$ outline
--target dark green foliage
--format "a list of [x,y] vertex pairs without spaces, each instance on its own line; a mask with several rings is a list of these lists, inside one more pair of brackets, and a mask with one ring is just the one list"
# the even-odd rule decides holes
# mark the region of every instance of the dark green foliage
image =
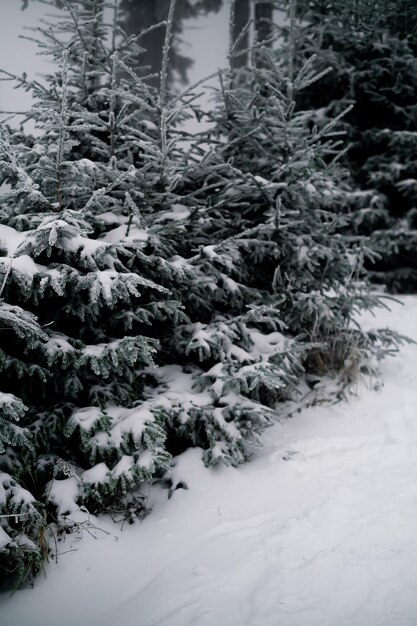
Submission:
[[[315,25],[325,26],[330,21],[341,26],[345,33],[349,32],[373,34],[380,29],[400,38],[413,37],[417,36],[417,8],[414,0],[297,0],[297,10],[299,17]],[[289,4],[289,0],[278,0],[277,4],[285,7]]]
[[414,253],[417,234],[413,217],[415,205],[417,106],[417,79],[416,34],[417,14],[414,3],[376,3],[344,3],[336,13],[336,1],[323,6],[313,3],[304,19],[309,18],[299,30],[298,47],[301,64],[305,55],[317,54],[317,69],[332,68],[319,84],[310,85],[301,96],[301,103],[316,110],[312,120],[320,127],[349,104],[354,106],[343,119],[343,127],[351,146],[344,159],[352,178],[353,193],[348,200],[352,214],[353,233],[370,237],[369,247],[375,253],[367,263],[371,278],[395,292],[413,292],[417,287],[417,266]]

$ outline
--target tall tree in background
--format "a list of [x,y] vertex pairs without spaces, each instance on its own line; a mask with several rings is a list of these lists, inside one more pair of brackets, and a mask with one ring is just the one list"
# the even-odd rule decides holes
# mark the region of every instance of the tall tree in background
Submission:
[[[164,25],[169,5],[169,0],[122,0],[120,7],[123,30],[130,35],[139,35],[139,41],[142,51],[138,60],[138,66],[153,86],[158,87],[161,68],[165,32]],[[232,28],[232,40],[235,45],[231,66],[235,69],[249,66],[249,54],[252,43],[251,39],[271,45],[274,2],[267,0],[235,0],[234,17]],[[183,54],[180,49],[185,20],[192,19],[213,12],[219,11],[225,0],[178,0],[175,11],[173,29],[173,38],[168,67],[168,83],[172,84],[175,77],[179,78],[181,82],[186,83],[188,71],[193,64],[193,59]],[[29,0],[22,0],[22,9],[28,8]],[[55,0],[52,4],[62,7],[62,0]],[[248,27],[253,16],[254,27]]]
[[[149,76],[148,82],[157,88],[159,84],[159,77],[161,70],[165,31],[164,23],[168,14],[169,0],[122,0],[120,6],[121,24],[127,35],[140,35],[139,44],[143,49],[139,55],[137,67],[143,68],[142,73]],[[187,82],[187,72],[193,64],[193,60],[181,53],[180,46],[185,20],[197,17],[212,12],[218,12],[224,0],[178,0],[174,16],[172,44],[170,54],[167,80],[171,84],[176,74],[183,83]],[[22,9],[28,8],[29,0],[22,0]],[[62,7],[62,0],[54,0],[57,6]],[[99,4],[103,0],[97,0]]]
[[254,50],[253,61],[256,66],[260,67],[267,61],[267,57],[262,52],[263,47],[272,48],[273,26],[273,3],[265,0],[255,0],[254,7],[254,42],[256,46]]
[[234,54],[231,60],[231,64],[233,69],[248,67],[250,42],[250,30],[248,26],[251,17],[250,0],[236,0],[234,7],[234,18],[232,26],[232,39],[234,50]]
[[272,34],[273,12],[273,3],[265,0],[255,0],[254,9],[254,17],[256,37],[258,42],[264,42],[268,45],[271,41]]
[[[271,46],[273,33],[273,2],[266,0],[235,0],[234,6],[232,30],[233,54],[231,60],[231,66],[234,70],[249,66],[250,51],[252,43],[256,43]],[[251,20],[253,14],[253,24],[252,28],[248,27]]]
[[[145,49],[141,56],[141,65],[149,66],[152,72],[156,74],[160,72],[162,60],[162,51],[164,40],[164,29],[160,27],[148,31],[148,27],[162,23],[168,11],[169,0],[153,0],[152,2],[132,0],[122,0],[121,9],[125,11],[124,28],[130,34],[144,33],[140,38],[140,43]],[[257,42],[270,42],[272,37],[273,3],[267,0],[236,0],[235,5],[232,39],[237,43],[232,64],[235,69],[249,65],[250,31],[247,27],[253,11],[255,36]],[[187,82],[187,71],[193,65],[193,60],[181,54],[178,45],[181,41],[184,20],[197,17],[203,14],[220,10],[224,0],[202,0],[195,2],[188,0],[179,0],[176,6],[173,31],[173,46],[170,53],[169,78],[172,82],[173,74],[177,74],[182,82]],[[251,2],[254,6],[251,12]]]
[[[149,81],[157,86],[159,81],[158,77],[162,67],[162,59],[165,31],[163,23],[168,13],[169,5],[169,0],[122,0],[121,9],[124,14],[123,21],[124,30],[129,34],[142,34],[139,40],[141,45],[144,49],[140,57],[140,66],[149,66],[151,74],[158,75]],[[194,61],[180,52],[179,48],[185,20],[215,11],[216,13],[222,7],[222,0],[199,0],[195,2],[188,0],[178,0],[175,10],[173,28],[173,40],[170,55],[170,61],[168,69],[168,81],[172,83],[175,73],[183,83],[187,82],[187,73]],[[151,26],[162,25],[149,31]]]

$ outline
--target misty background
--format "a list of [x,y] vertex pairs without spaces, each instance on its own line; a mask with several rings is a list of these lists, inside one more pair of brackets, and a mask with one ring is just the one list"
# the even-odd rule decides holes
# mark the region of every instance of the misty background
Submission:
[[[182,32],[176,37],[177,49],[180,55],[186,59],[182,79],[186,77],[187,83],[191,84],[225,66],[228,46],[228,24],[230,5],[229,0],[225,0],[217,11],[213,10],[206,14],[202,13],[196,18],[189,18],[182,21]],[[26,27],[37,27],[42,16],[51,11],[50,7],[32,0],[28,4],[26,9],[22,11],[22,3],[18,0],[1,0],[0,41],[0,68],[19,75],[26,71],[29,80],[48,70],[49,63],[46,58],[39,54],[35,43],[21,37],[30,37],[35,35]],[[24,111],[31,107],[31,96],[22,89],[15,89],[13,81],[2,81],[0,85],[0,111]],[[154,5],[157,0],[146,0],[139,2],[133,2],[137,8],[140,4],[147,6]],[[158,45],[163,29],[161,27],[159,34],[155,32],[149,36]],[[179,71],[174,71],[176,82],[179,83]]]
[[[172,89],[177,90],[187,84],[191,85],[226,66],[229,47],[229,20],[231,0],[178,0],[175,11],[168,80]],[[41,18],[59,10],[40,0],[0,0],[1,15],[0,28],[0,69],[19,76],[26,72],[29,81],[50,70],[48,58],[39,53],[36,43],[27,39],[37,35],[32,29],[41,26]],[[282,23],[282,15],[273,10],[273,3],[262,0],[236,0],[233,36],[239,55],[233,59],[233,67],[238,68],[247,65],[249,61],[250,36],[245,26],[252,20],[250,31],[256,31],[258,40],[267,41],[272,38],[272,23]],[[129,34],[138,34],[151,25],[161,23],[167,16],[170,0],[120,0],[120,20],[125,31]],[[151,83],[158,85],[165,31],[164,25],[141,37],[140,43],[145,50],[138,63],[149,67],[156,76]],[[0,110],[4,116],[11,112],[24,112],[31,108],[31,95],[22,88],[16,89],[14,80],[3,80],[0,86]],[[10,123],[16,127],[24,117],[18,114]],[[209,98],[208,91],[203,98],[204,104]],[[109,22],[111,17],[109,9]]]

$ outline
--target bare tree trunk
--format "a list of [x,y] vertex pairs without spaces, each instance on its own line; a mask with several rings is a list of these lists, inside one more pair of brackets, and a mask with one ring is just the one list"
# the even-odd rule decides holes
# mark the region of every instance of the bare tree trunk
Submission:
[[255,0],[254,13],[256,38],[258,43],[264,42],[264,45],[271,46],[273,14],[273,3],[265,0]]
[[[265,0],[254,0],[255,43],[268,47],[272,47],[272,31],[273,9],[273,3]],[[265,60],[261,50],[255,48],[253,56],[253,62],[257,67],[261,67],[265,65]]]
[[[235,19],[233,27],[233,43],[237,42],[237,41],[250,19],[250,0],[236,0],[235,9]],[[234,51],[235,56],[231,60],[231,65],[233,69],[237,69],[248,66],[249,62],[249,52],[248,50],[250,46],[249,33],[249,28],[240,40]]]

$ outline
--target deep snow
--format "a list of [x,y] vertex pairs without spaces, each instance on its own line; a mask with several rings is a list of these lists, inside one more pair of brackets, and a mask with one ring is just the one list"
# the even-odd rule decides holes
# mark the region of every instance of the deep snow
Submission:
[[[190,450],[178,458],[172,478],[186,482],[189,489],[177,489],[169,501],[166,490],[156,490],[149,499],[154,511],[142,522],[123,528],[102,520],[72,536],[58,546],[63,553],[36,582],[35,588],[0,597],[0,625],[10,626],[417,626],[417,345],[408,345],[396,356],[383,363],[384,386],[378,390],[373,389],[375,381],[363,380],[358,387],[358,395],[334,406],[309,408],[265,432],[265,445],[250,464],[238,469],[221,467],[213,471],[202,467],[199,450]],[[364,320],[365,326],[389,326],[417,340],[417,297],[403,297],[404,305],[394,304],[391,312],[380,311],[375,319]]]

